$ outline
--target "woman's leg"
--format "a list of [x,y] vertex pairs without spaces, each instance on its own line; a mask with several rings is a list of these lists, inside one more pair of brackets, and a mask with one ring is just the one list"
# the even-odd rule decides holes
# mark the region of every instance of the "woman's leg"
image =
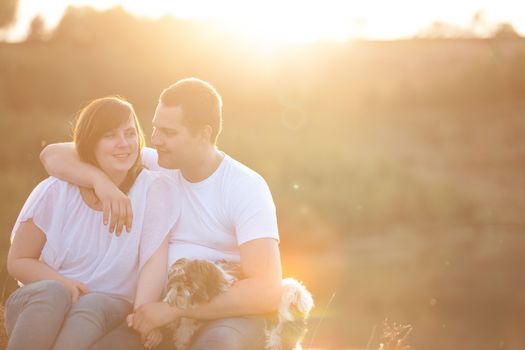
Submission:
[[69,310],[71,305],[71,298],[66,288],[60,282],[51,280],[44,280],[28,284],[14,292],[8,299],[6,303],[6,316],[5,323],[6,329],[9,339],[7,349],[41,349],[46,350],[51,348],[62,325],[65,316]]
[[132,310],[132,305],[128,302],[122,299],[99,293],[89,293],[80,297],[75,305],[72,306],[65,320],[61,331],[57,338],[53,349],[57,350],[70,349],[87,349],[99,339],[114,328],[119,325]]

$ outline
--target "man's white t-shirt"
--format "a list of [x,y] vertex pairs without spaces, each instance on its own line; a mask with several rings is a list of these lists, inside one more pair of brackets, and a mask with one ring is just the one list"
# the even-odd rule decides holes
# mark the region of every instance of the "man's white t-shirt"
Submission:
[[171,177],[180,197],[180,216],[175,225],[173,233],[170,237],[169,252],[169,265],[183,257],[204,259],[214,261],[223,259],[234,262],[240,262],[240,255],[239,246],[249,241],[261,238],[271,238],[279,240],[275,206],[268,186],[263,178],[259,174],[237,161],[226,155],[212,175],[200,182],[194,183],[188,182],[179,170],[172,170],[159,167],[157,160],[157,152],[150,148],[144,148],[142,156],[144,165],[151,170],[159,170]]

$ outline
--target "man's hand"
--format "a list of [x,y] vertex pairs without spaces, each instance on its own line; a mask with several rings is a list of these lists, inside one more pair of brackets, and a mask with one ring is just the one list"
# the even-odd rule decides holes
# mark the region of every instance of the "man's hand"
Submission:
[[128,315],[127,320],[128,326],[131,327],[142,334],[146,334],[150,332],[154,329],[173,321],[182,316],[182,312],[178,308],[172,307],[168,304],[163,302],[155,302],[141,305],[133,314]]
[[133,216],[130,198],[122,192],[115,184],[108,179],[104,179],[93,184],[94,188],[95,194],[102,203],[103,211],[103,219],[104,225],[107,225],[110,218],[109,231],[111,233],[115,232],[118,237],[121,234],[124,224],[127,232],[131,231],[132,222]]
[[71,298],[72,304],[73,305],[77,302],[78,298],[82,295],[88,293],[88,288],[81,282],[75,280],[69,279],[64,279],[62,282],[66,288]]

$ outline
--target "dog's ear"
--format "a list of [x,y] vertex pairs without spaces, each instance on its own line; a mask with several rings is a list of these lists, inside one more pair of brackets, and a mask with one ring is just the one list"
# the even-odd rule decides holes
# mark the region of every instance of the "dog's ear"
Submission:
[[212,298],[223,292],[227,287],[228,281],[226,281],[225,274],[217,265],[211,265],[209,272],[208,287],[209,293]]
[[185,270],[189,260],[185,258],[181,258],[179,259],[173,263],[169,270],[168,276],[168,280],[167,285],[169,286],[178,281],[185,275]]
[[240,265],[241,264],[228,261],[222,259],[218,261],[217,261],[216,265],[218,266],[225,272],[236,280],[239,280],[243,278],[242,270]]

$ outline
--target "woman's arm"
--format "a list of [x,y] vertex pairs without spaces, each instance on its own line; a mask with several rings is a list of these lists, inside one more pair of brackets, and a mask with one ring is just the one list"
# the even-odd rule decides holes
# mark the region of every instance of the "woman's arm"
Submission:
[[25,284],[42,280],[55,280],[63,283],[70,295],[74,304],[80,295],[88,291],[87,287],[80,282],[68,279],[61,275],[39,259],[43,248],[46,242],[46,235],[34,224],[32,219],[21,223],[15,235],[8,253],[7,262],[7,269],[9,274],[16,279]]
[[[102,170],[90,164],[81,161],[76,151],[73,143],[68,143],[63,143],[51,144],[45,147],[40,154],[40,159],[44,167],[49,174],[68,182],[84,187],[93,188],[97,196],[103,205],[103,219],[105,226],[110,221],[109,232],[116,232],[118,236],[122,231],[124,224],[128,232],[131,232],[132,214],[131,201],[109,178]],[[109,220],[111,212],[111,221]]]
[[167,236],[157,250],[145,264],[140,271],[136,295],[134,303],[134,310],[146,303],[158,301],[161,297],[166,283],[167,273],[168,238]]
[[[167,278],[168,235],[157,250],[144,265],[140,271],[136,295],[134,303],[134,310],[145,304],[158,301],[162,296]],[[158,345],[162,340],[162,333],[157,329],[145,333],[141,333],[141,341],[146,349],[150,349]],[[130,320],[131,314],[128,317],[128,323]]]

